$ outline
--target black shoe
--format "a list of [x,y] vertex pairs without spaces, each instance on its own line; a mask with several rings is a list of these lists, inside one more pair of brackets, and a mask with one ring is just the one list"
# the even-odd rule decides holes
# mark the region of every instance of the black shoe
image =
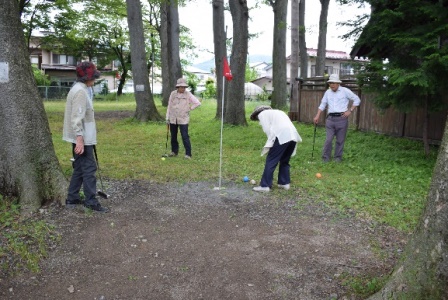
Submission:
[[97,203],[99,204],[91,205],[85,205],[83,206],[87,209],[92,210],[99,213],[106,213],[110,211],[107,207],[102,207],[101,204]]
[[76,208],[76,205],[78,205],[82,204],[82,201],[79,199],[75,199],[77,200],[66,200],[66,208],[72,209]]

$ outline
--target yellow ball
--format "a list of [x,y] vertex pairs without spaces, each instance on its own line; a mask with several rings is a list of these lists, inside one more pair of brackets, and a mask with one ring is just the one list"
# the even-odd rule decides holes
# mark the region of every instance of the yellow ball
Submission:
[[165,159],[165,157],[160,158],[164,161]]

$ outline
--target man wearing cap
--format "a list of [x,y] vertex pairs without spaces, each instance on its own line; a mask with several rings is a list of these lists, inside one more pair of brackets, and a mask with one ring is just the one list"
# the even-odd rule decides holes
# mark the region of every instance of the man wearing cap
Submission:
[[166,115],[166,122],[170,125],[171,141],[171,153],[167,156],[172,157],[177,156],[179,151],[179,144],[177,138],[178,131],[180,131],[185,151],[185,159],[191,159],[192,154],[191,151],[191,145],[188,131],[188,127],[190,116],[190,111],[201,105],[200,101],[190,92],[185,89],[188,85],[185,79],[181,78],[177,80],[176,88],[177,89],[170,94]]
[[[98,212],[109,212],[108,208],[102,207],[96,197],[96,177],[95,173],[97,169],[94,157],[94,147],[97,143],[96,134],[96,126],[94,117],[93,102],[93,92],[92,88],[96,79],[101,75],[94,64],[90,62],[81,62],[76,68],[77,78],[75,83],[70,90],[67,97],[64,119],[63,132],[63,140],[72,144],[73,164],[73,172],[68,191],[68,196],[66,200],[66,208],[74,208],[77,204],[82,204],[88,209]],[[81,200],[80,191],[82,185],[85,197],[83,204]]]
[[295,127],[288,116],[282,110],[273,109],[269,106],[262,105],[256,108],[249,118],[254,121],[258,120],[263,130],[267,136],[267,140],[262,150],[261,155],[267,154],[264,170],[259,186],[253,188],[254,191],[263,192],[269,192],[273,184],[273,175],[277,165],[279,165],[278,178],[277,180],[278,188],[289,190],[290,186],[290,167],[289,162],[291,157],[295,155],[297,144],[302,141],[300,136]]
[[[313,120],[316,125],[318,122],[321,114],[327,107],[326,130],[326,140],[323,149],[322,158],[324,162],[329,162],[331,158],[333,138],[336,138],[334,157],[335,162],[341,162],[342,160],[344,146],[348,125],[348,118],[360,103],[360,98],[349,89],[339,86],[341,82],[337,74],[332,74],[328,81],[330,88],[325,93],[323,97],[317,113]],[[349,102],[352,101],[351,107],[349,109]]]

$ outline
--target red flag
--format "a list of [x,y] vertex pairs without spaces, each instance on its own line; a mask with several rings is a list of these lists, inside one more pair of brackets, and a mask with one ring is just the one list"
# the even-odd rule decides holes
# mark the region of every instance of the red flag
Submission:
[[229,66],[226,57],[224,57],[223,60],[223,76],[228,80],[226,81],[231,81],[233,77]]

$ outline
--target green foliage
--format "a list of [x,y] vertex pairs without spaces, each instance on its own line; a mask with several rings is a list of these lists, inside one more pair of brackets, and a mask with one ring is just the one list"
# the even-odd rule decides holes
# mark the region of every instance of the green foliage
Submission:
[[48,224],[42,220],[32,219],[20,220],[20,207],[15,200],[4,199],[0,194],[0,274],[15,274],[25,270],[29,270],[33,272],[39,271],[39,261],[46,256],[49,244],[57,241],[59,237],[55,234],[53,226]]
[[[345,147],[343,163],[322,163],[320,157],[325,137],[325,128],[317,128],[314,157],[311,157],[314,126],[295,122],[303,141],[298,147],[297,154],[291,161],[291,172],[292,188],[287,196],[300,195],[297,199],[297,208],[309,202],[322,203],[379,224],[386,224],[410,233],[414,228],[424,206],[438,149],[433,149],[426,159],[419,141],[395,138],[376,134],[349,130]],[[181,156],[163,161],[159,158],[166,152],[166,126],[164,122],[153,122],[142,124],[130,118],[120,119],[109,118],[97,121],[99,158],[102,162],[102,176],[111,178],[127,180],[141,179],[157,182],[171,182],[210,181],[211,187],[218,182],[219,172],[220,121],[215,119],[216,109],[216,99],[202,100],[202,105],[191,113],[190,134],[193,158],[191,161],[182,160]],[[258,123],[250,121],[246,127],[223,125],[223,154],[222,177],[224,186],[228,181],[242,182],[242,177],[246,175],[258,181],[263,171],[265,158],[260,156],[261,149],[266,141],[266,137]],[[70,175],[72,168],[69,159],[71,154],[69,145],[62,140],[61,124],[63,119],[64,101],[44,102],[51,127],[54,146],[65,174]],[[135,110],[136,103],[132,96],[118,100],[95,102],[95,111],[129,111],[130,117]],[[267,102],[247,101],[245,106],[247,120],[256,106]],[[163,115],[166,110],[161,104],[160,98],[155,98],[157,109]],[[322,179],[316,179],[315,173],[322,173]],[[251,186],[247,186],[249,194]]]
[[359,297],[363,299],[367,299],[367,297],[372,295],[381,289],[386,282],[389,277],[371,277],[367,276],[359,277],[361,276],[354,277],[349,274],[345,273],[342,276],[342,284],[349,287],[350,293]]
[[378,95],[375,101],[378,106],[384,108],[392,106],[404,112],[409,112],[419,108],[426,108],[430,111],[439,111],[446,108],[446,82],[448,78],[448,51],[447,34],[448,4],[443,1],[416,1],[402,1],[388,1],[371,3],[376,8],[357,43],[371,60],[364,71],[360,74],[359,79],[365,90],[374,91]]
[[203,97],[207,99],[214,98],[216,98],[217,93],[216,89],[216,85],[214,80],[209,78],[206,82],[205,90],[202,94]]
[[249,63],[246,63],[245,74],[245,82],[250,82],[258,78],[258,74],[256,70],[252,68],[251,68]]
[[200,80],[199,79],[196,75],[192,73],[188,73],[187,76],[187,83],[189,87],[192,94],[195,94],[197,87],[198,84]]
[[39,86],[50,86],[51,81],[48,75],[45,74],[34,65],[32,65],[32,69],[36,83]]

